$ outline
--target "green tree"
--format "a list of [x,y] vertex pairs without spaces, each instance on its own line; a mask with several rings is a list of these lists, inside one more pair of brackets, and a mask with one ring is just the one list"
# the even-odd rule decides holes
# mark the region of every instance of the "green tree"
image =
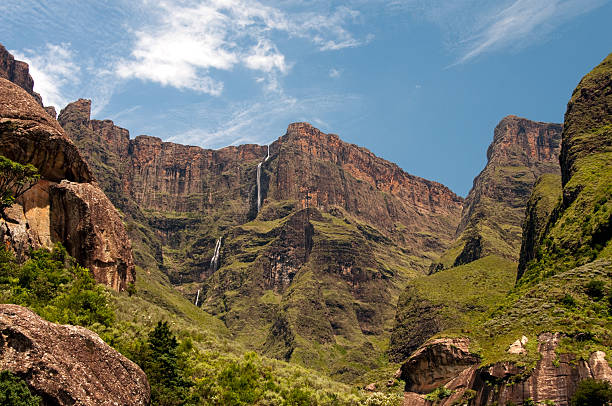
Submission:
[[179,364],[179,345],[177,339],[171,331],[166,321],[163,322],[159,321],[157,325],[149,334],[147,347],[144,354],[145,359],[142,360],[141,364],[149,380],[151,388],[151,401],[153,405],[173,406],[185,404],[189,394],[189,383],[184,379],[182,371]]
[[37,170],[32,164],[24,165],[20,164],[0,155],[0,213],[4,218],[4,210],[14,204],[15,200],[33,186],[40,178]]
[[608,381],[598,380],[588,378],[579,382],[577,390],[571,400],[571,406],[604,406],[609,405],[612,401],[612,387]]
[[0,371],[0,406],[38,406],[42,400],[37,396],[32,395],[26,383],[21,379],[13,374],[9,371]]

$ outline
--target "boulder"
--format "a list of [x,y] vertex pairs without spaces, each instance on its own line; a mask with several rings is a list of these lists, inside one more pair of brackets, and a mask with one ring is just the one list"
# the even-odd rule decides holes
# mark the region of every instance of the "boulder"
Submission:
[[55,324],[44,320],[28,309],[17,305],[2,304],[0,308],[0,369],[8,370],[25,380],[31,391],[42,398],[44,405],[148,405],[150,401],[150,388],[145,374],[139,367],[103,342],[98,335],[82,327]]

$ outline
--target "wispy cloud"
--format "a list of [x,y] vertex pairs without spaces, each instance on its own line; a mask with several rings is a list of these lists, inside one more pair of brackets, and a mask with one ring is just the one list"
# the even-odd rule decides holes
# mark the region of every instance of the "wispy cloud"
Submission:
[[386,3],[389,10],[394,13],[406,12],[423,18],[439,26],[445,38],[445,46],[458,57],[451,66],[468,62],[484,54],[509,49],[519,49],[548,40],[552,32],[567,21],[600,7],[610,0],[501,0],[497,1],[477,0],[379,0]]
[[174,116],[183,115],[191,119],[194,126],[190,128],[177,129],[176,133],[163,137],[168,141],[211,148],[217,148],[229,145],[235,145],[245,143],[255,143],[262,144],[271,142],[282,135],[288,123],[300,121],[309,121],[321,127],[327,127],[326,121],[322,117],[336,114],[348,107],[353,111],[360,111],[362,100],[360,96],[352,94],[319,94],[308,97],[295,98],[290,96],[270,97],[252,102],[234,103],[232,105],[215,107],[212,103],[201,103],[170,111],[166,114]]
[[60,107],[66,105],[69,100],[66,87],[79,82],[81,69],[74,61],[74,54],[70,47],[70,44],[65,43],[61,44],[47,44],[40,50],[25,49],[23,53],[16,51],[10,51],[18,60],[22,60],[28,63],[30,68],[30,73],[35,79],[34,90],[42,96],[45,104]]
[[329,72],[329,76],[332,78],[338,78],[340,77],[342,73],[341,70],[335,69],[337,68],[331,68]]
[[527,45],[535,41],[541,41],[544,37],[561,24],[572,18],[601,6],[605,1],[599,0],[516,0],[509,5],[489,15],[484,17],[481,28],[472,36],[465,39],[465,50],[462,56],[458,59],[457,63],[464,63],[484,53],[510,47],[519,47]]

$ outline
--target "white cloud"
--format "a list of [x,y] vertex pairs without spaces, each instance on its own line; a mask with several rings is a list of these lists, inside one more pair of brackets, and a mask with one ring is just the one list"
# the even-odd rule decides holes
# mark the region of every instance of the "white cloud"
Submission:
[[28,63],[30,73],[34,79],[34,90],[41,95],[45,104],[60,107],[65,106],[70,100],[67,96],[66,88],[79,82],[80,78],[80,68],[74,61],[74,55],[69,44],[46,44],[42,50],[38,51],[27,49],[23,53],[13,50],[9,51],[14,55],[17,60],[21,60]]
[[279,91],[279,77],[288,73],[292,66],[274,41],[275,36],[307,39],[322,51],[334,50],[361,45],[372,39],[368,37],[363,41],[356,39],[345,26],[358,20],[360,13],[347,7],[339,7],[329,14],[295,11],[290,13],[254,0],[169,0],[157,3],[143,0],[150,10],[151,15],[147,24],[133,31],[134,41],[131,54],[118,62],[115,71],[120,78],[136,78],[182,89],[188,89],[217,96],[223,92],[223,82],[217,78],[216,71],[232,71],[237,65],[265,74],[265,81],[257,76],[256,81],[263,82],[267,91]]
[[329,70],[329,76],[332,78],[336,78],[340,77],[342,72],[340,70],[333,68]]

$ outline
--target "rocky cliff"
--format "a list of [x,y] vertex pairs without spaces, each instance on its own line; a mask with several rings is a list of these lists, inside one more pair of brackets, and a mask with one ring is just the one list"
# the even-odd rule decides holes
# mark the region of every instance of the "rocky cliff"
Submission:
[[68,138],[59,124],[24,90],[5,79],[0,79],[0,154],[19,163],[35,165],[41,176],[40,181],[20,198],[8,212],[0,227],[3,241],[10,244],[19,256],[23,256],[32,247],[50,247],[56,242],[64,243],[70,254],[84,266],[89,268],[98,282],[106,284],[117,290],[124,289],[134,278],[134,267],[129,241],[120,217],[110,202],[96,184],[92,173],[76,147]]
[[[166,272],[177,286],[194,300],[199,289],[201,306],[223,319],[236,334],[249,337],[249,344],[272,355],[326,368],[331,364],[327,354],[338,341],[347,350],[346,365],[374,348],[372,343],[389,333],[396,297],[408,278],[427,269],[432,260],[448,247],[459,221],[463,200],[441,184],[413,176],[364,149],[344,142],[336,135],[323,133],[306,123],[291,124],[284,135],[269,146],[246,145],[213,150],[164,142],[157,138],[142,135],[130,140],[128,132],[109,122],[89,119],[90,101],[80,100],[64,108],[57,119],[92,164],[93,170],[111,199],[127,217],[138,263],[146,267],[157,266]],[[349,379],[359,375],[353,367],[329,371]],[[317,354],[313,346],[321,344],[327,347]],[[311,312],[307,320],[302,316]]]
[[536,181],[542,174],[549,173],[558,174],[560,170],[558,160],[560,150],[562,125],[536,122],[514,116],[508,116],[501,120],[494,131],[494,139],[487,151],[487,164],[483,170],[474,180],[474,184],[466,199],[460,224],[457,230],[457,240],[442,258],[437,269],[465,264],[488,255],[495,255],[514,261],[518,261],[521,242],[521,228],[528,199]]
[[[529,199],[525,220],[518,282],[504,298],[498,299],[495,308],[473,323],[463,325],[461,330],[445,330],[414,352],[401,368],[407,383],[406,404],[424,404],[423,392],[444,384],[452,396],[441,400],[439,404],[467,403],[477,405],[511,402],[518,403],[551,401],[559,405],[567,405],[580,380],[587,378],[612,381],[612,373],[608,358],[612,342],[610,316],[612,303],[605,298],[612,288],[612,249],[610,228],[612,208],[612,134],[609,130],[612,120],[610,83],[612,76],[612,54],[581,80],[569,103],[563,128],[560,164],[562,176],[550,174],[541,177]],[[456,339],[463,335],[466,345],[461,352],[452,343],[445,347],[439,343]],[[464,366],[475,356],[479,358],[471,366]],[[431,276],[443,275],[451,270],[444,270]]]
[[40,95],[33,91],[34,81],[29,72],[29,67],[27,63],[15,60],[12,54],[11,55],[1,43],[0,46],[0,77],[8,80],[16,84],[25,90],[35,99],[38,104],[42,106],[42,99]]
[[0,307],[0,369],[10,371],[24,379],[32,392],[41,397],[44,405],[148,405],[150,400],[150,389],[144,372],[135,364],[104,343],[96,334],[82,327],[66,325],[59,325],[45,321],[33,312],[20,306],[4,304]]

